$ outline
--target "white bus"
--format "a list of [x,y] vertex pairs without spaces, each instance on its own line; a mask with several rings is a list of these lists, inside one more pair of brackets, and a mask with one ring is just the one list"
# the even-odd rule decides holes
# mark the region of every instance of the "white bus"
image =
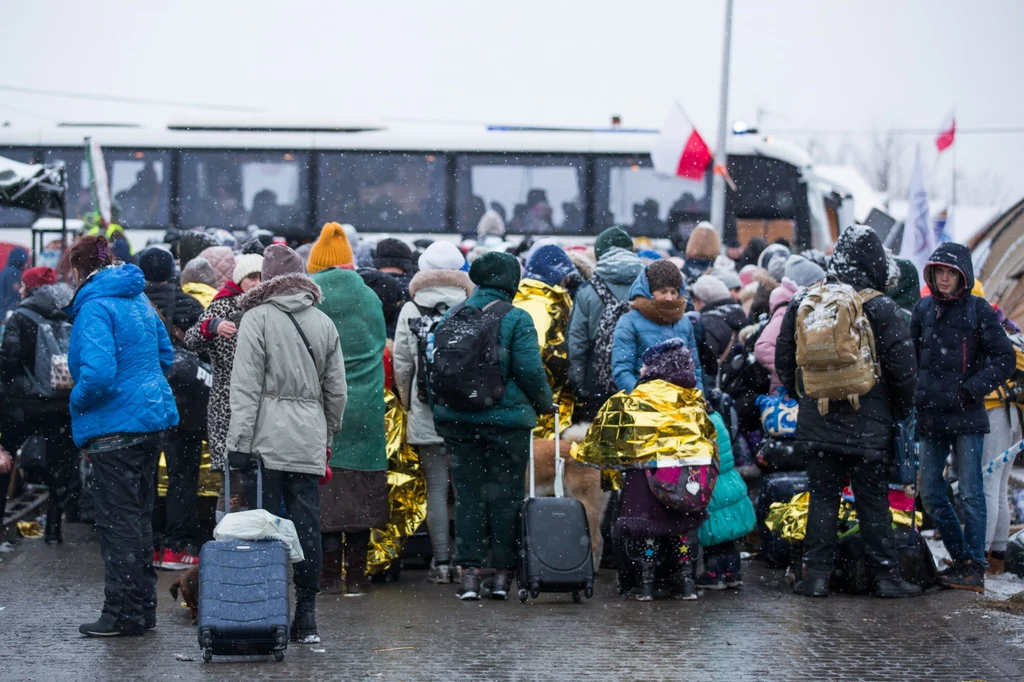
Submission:
[[[300,242],[316,238],[324,221],[350,222],[364,233],[403,236],[472,234],[481,215],[491,207],[504,217],[510,235],[544,234],[589,238],[612,224],[624,225],[635,237],[668,238],[710,215],[711,170],[701,182],[663,177],[653,171],[648,153],[657,131],[445,126],[318,125],[314,124],[257,125],[190,122],[159,127],[65,124],[43,129],[0,127],[0,154],[22,162],[64,163],[68,171],[68,218],[79,218],[92,209],[82,142],[85,136],[95,137],[103,148],[120,225],[148,231],[199,226],[239,230],[254,224]],[[835,236],[836,195],[816,179],[806,152],[763,135],[741,134],[728,139],[729,171],[738,189],[728,192],[724,239],[744,244],[752,237],[786,237],[797,246],[825,248]],[[25,210],[2,208],[0,226],[27,227],[38,218]]]

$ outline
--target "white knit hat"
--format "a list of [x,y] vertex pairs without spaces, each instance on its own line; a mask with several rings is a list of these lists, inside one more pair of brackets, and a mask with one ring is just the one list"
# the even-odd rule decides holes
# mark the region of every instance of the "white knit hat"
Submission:
[[435,241],[427,247],[418,259],[419,271],[442,270],[459,270],[464,268],[466,261],[461,251],[454,244],[444,241]]
[[232,279],[237,284],[248,276],[257,273],[261,273],[264,259],[262,255],[256,254],[243,254],[236,256]]

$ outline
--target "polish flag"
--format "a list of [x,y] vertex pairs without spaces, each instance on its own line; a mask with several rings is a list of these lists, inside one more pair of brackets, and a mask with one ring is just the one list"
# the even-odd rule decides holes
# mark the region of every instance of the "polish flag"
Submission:
[[956,125],[954,113],[951,111],[946,120],[945,120],[935,141],[936,147],[940,153],[952,146],[954,142]]
[[711,150],[692,124],[680,106],[676,103],[662,127],[651,151],[651,157],[656,172],[664,175],[681,177],[692,180],[702,180],[713,157]]

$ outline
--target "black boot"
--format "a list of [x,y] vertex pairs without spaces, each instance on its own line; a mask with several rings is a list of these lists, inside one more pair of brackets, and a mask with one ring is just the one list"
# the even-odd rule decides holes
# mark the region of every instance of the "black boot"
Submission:
[[804,596],[813,597],[825,598],[829,596],[829,581],[827,577],[817,576],[805,576],[805,577],[794,585],[794,593]]
[[632,590],[631,595],[636,601],[653,601],[654,597],[656,561],[646,559],[642,561],[641,578],[641,584]]
[[881,574],[875,578],[873,594],[877,597],[882,598],[902,598],[919,596],[923,593],[921,587],[903,580],[899,573],[898,568]]
[[460,589],[457,594],[458,598],[462,600],[473,601],[480,599],[481,583],[480,568],[471,567],[464,569]]
[[496,573],[492,580],[489,596],[493,599],[500,600],[506,600],[513,580],[514,572],[508,569],[499,569]]
[[52,501],[47,510],[44,538],[44,542],[48,545],[63,544],[62,522],[63,510]]
[[291,629],[291,640],[301,643],[314,644],[321,642],[316,623],[315,612],[315,594],[296,594],[296,610]]

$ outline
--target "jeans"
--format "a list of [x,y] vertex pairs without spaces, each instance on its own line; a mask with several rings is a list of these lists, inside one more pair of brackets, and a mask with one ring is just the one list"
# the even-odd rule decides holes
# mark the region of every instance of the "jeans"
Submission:
[[172,428],[166,432],[164,451],[168,481],[166,503],[165,545],[174,552],[180,552],[196,541],[198,493],[198,481],[202,452],[202,434],[182,431],[177,428]]
[[153,541],[152,518],[155,493],[155,476],[159,455],[160,438],[155,434],[144,442],[119,450],[91,454],[95,523],[105,567],[105,598],[102,617],[124,628],[144,626],[144,612],[157,608],[156,573],[153,567]]
[[[921,482],[921,495],[925,509],[935,522],[947,550],[953,559],[967,559],[987,567],[985,555],[986,509],[982,471],[982,457],[985,434],[958,434],[958,435],[922,438],[920,442]],[[947,457],[952,448],[958,479],[958,492],[965,519],[963,530],[948,494],[943,472]]]
[[524,494],[524,482],[532,430],[470,425],[439,430],[450,453],[452,477],[456,494],[456,551],[458,563],[464,567],[481,567],[486,563],[489,544],[491,555],[490,566],[499,569],[515,569],[517,562],[517,522],[519,506]]
[[826,453],[809,455],[807,469],[810,496],[804,558],[808,576],[823,577],[830,575],[834,566],[841,495],[845,478],[849,475],[855,499],[855,508],[866,553],[867,562],[875,577],[898,569],[898,558],[891,540],[892,519],[888,499],[889,465],[883,462],[866,462],[862,457]]
[[451,485],[448,454],[443,444],[419,445],[419,454],[426,481],[427,503],[427,524],[432,547],[433,557],[436,563],[450,562],[449,514],[448,503],[449,490]]
[[[314,475],[275,470],[262,470],[262,507],[276,515],[283,509],[286,517],[293,522],[304,554],[304,560],[293,565],[293,580],[297,597],[314,595],[318,593],[323,558],[321,542],[319,477]],[[246,476],[246,495],[249,508],[256,509],[256,475]]]

